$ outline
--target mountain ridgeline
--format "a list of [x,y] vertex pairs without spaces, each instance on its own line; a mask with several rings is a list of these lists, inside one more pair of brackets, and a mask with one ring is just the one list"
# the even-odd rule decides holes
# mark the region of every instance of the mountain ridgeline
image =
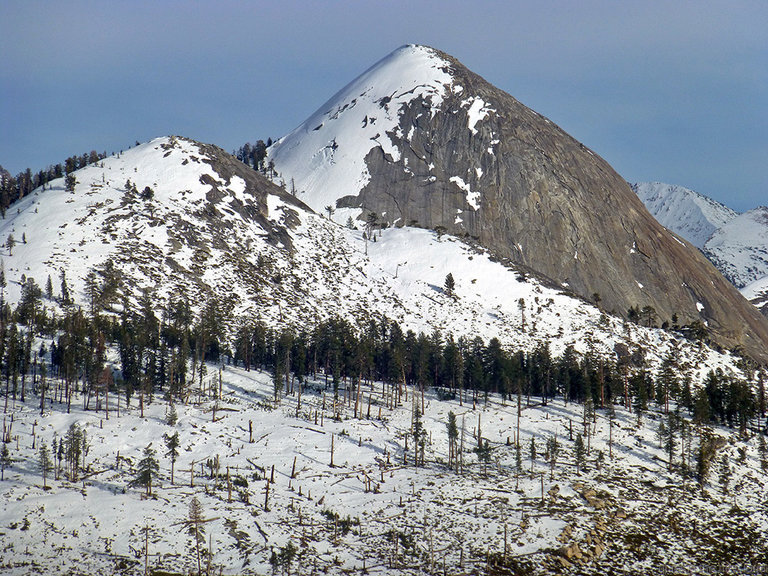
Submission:
[[651,216],[623,178],[603,159],[548,120],[440,51],[422,46],[404,46],[382,60],[337,94],[302,125],[271,147],[268,154],[283,181],[292,180],[301,198],[315,210],[328,208],[370,223],[440,229],[480,244],[498,257],[529,268],[586,299],[599,301],[603,309],[624,315],[632,308],[652,309],[659,323],[676,317],[681,324],[705,323],[718,343],[727,347],[740,346],[756,358],[768,360],[768,323],[696,248],[665,229]]

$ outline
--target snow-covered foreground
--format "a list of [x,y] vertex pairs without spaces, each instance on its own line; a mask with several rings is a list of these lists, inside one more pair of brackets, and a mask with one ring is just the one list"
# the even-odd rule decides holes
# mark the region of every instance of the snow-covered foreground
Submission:
[[[176,406],[177,424],[167,424],[168,404],[156,397],[141,417],[136,397],[128,410],[113,397],[108,420],[104,411],[84,411],[73,401],[71,414],[58,404],[41,416],[35,398],[10,403],[3,424],[11,426],[9,448],[13,462],[0,486],[0,572],[5,574],[142,573],[145,565],[173,573],[197,571],[197,554],[186,522],[193,496],[202,504],[205,537],[200,564],[226,574],[267,574],[275,567],[294,573],[484,573],[493,566],[548,574],[572,566],[581,573],[659,573],[665,565],[699,574],[723,562],[730,566],[767,561],[768,514],[764,502],[766,476],[760,470],[756,438],[741,439],[725,430],[714,430],[718,447],[709,484],[703,491],[694,480],[668,471],[666,451],[658,447],[658,415],[639,417],[618,407],[611,433],[606,411],[598,409],[584,471],[576,472],[574,450],[577,434],[583,433],[583,406],[555,401],[546,406],[523,397],[520,421],[521,472],[516,463],[517,399],[439,399],[435,393],[409,390],[391,410],[393,387],[363,384],[359,396],[341,386],[337,402],[322,378],[305,386],[299,403],[298,384],[275,407],[270,374],[210,366],[214,390],[221,376],[222,398],[201,397],[198,402]],[[87,432],[86,469],[77,482],[49,477],[45,491],[36,456],[40,443],[63,437],[73,422]],[[143,488],[129,486],[146,445],[158,451],[161,477],[147,497]],[[448,411],[456,413],[462,444],[463,473],[448,468]],[[423,411],[426,434],[425,465],[415,467],[411,427],[415,403]],[[180,451],[172,484],[163,436],[179,431]],[[675,449],[674,463],[686,460],[695,467],[696,435]],[[554,468],[544,459],[545,444],[555,436],[559,449]],[[723,454],[732,470],[725,493],[718,479]],[[484,462],[477,452],[477,429],[489,448]]]

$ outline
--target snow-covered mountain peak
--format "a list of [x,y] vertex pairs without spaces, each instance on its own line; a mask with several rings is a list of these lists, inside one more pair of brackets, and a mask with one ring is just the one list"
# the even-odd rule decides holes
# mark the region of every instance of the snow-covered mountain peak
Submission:
[[739,214],[718,202],[681,186],[655,182],[631,184],[632,188],[652,215],[665,227],[678,234],[699,248],[728,280],[741,290],[742,294],[756,306],[765,311],[768,303],[768,208],[761,206],[747,212]]
[[[432,116],[439,107],[453,82],[449,69],[450,63],[434,49],[418,45],[406,45],[397,49],[375,64],[338,92],[297,128],[270,148],[269,156],[284,179],[292,178],[292,186],[298,193],[299,198],[317,211],[323,211],[327,205],[336,208],[337,200],[345,196],[356,195],[371,179],[364,159],[372,149],[378,147],[395,161],[399,160],[401,151],[391,141],[389,133],[398,130],[402,106],[419,98],[430,107],[424,111]],[[338,214],[336,220],[344,221],[348,215],[359,216],[361,210],[351,210],[349,214]],[[303,154],[293,153],[300,148]],[[309,160],[304,156],[309,151]]]
[[649,211],[661,224],[701,249],[717,230],[735,218],[738,214],[726,206],[685,187],[658,182],[641,182],[630,185]]
[[761,206],[739,215],[721,227],[707,242],[704,248],[705,252],[718,267],[737,287],[741,288],[755,281],[768,276],[768,208]]

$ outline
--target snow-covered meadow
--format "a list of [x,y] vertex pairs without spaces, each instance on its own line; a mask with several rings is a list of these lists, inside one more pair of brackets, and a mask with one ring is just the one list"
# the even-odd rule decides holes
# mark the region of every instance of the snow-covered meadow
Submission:
[[[271,375],[228,366],[209,366],[208,395],[197,396],[188,405],[176,404],[177,423],[169,424],[169,405],[159,397],[145,406],[143,419],[135,396],[127,409],[123,398],[110,397],[110,411],[86,411],[75,401],[70,414],[56,403],[41,416],[35,397],[10,403],[4,422],[9,427],[11,462],[0,490],[0,571],[11,574],[143,573],[144,566],[173,573],[197,571],[197,553],[187,523],[192,497],[200,502],[205,520],[201,564],[216,574],[268,574],[273,568],[293,573],[481,573],[493,566],[547,573],[573,565],[581,573],[603,573],[608,568],[650,574],[663,563],[693,572],[726,560],[765,561],[768,515],[764,503],[766,476],[760,469],[756,437],[741,438],[726,429],[711,431],[719,440],[717,463],[725,453],[732,471],[725,493],[715,467],[705,488],[669,469],[658,435],[659,414],[636,415],[616,405],[612,427],[607,412],[599,408],[584,428],[583,406],[554,400],[544,407],[537,398],[522,398],[519,423],[521,468],[517,463],[515,444],[518,425],[517,399],[450,397],[441,392],[404,389],[397,406],[392,385],[364,384],[358,393],[342,386],[336,399],[322,376],[299,387],[298,382],[275,404]],[[63,437],[74,422],[86,432],[85,468],[76,482],[49,474],[45,491],[38,461],[40,443]],[[146,446],[156,449],[161,472],[148,498],[143,488],[130,486]],[[463,467],[448,467],[448,412],[457,415]],[[425,464],[415,466],[412,424],[417,406],[426,432]],[[172,484],[163,436],[179,432],[180,448]],[[592,431],[584,466],[577,474],[574,445],[588,428]],[[676,449],[675,462],[695,459],[696,437]],[[545,458],[545,446],[555,438],[559,446],[554,464]],[[489,450],[478,452],[478,431]]]

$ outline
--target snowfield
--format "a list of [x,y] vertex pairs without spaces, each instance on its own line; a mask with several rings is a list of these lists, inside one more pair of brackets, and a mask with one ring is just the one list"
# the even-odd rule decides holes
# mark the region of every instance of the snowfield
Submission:
[[[726,428],[712,431],[733,468],[728,491],[722,492],[715,472],[706,488],[667,469],[667,452],[659,447],[658,426],[663,414],[637,415],[617,406],[612,428],[607,411],[599,409],[584,428],[583,406],[521,398],[520,424],[521,468],[517,468],[514,444],[518,425],[517,398],[503,402],[498,396],[439,399],[433,391],[403,390],[400,404],[393,406],[395,388],[378,383],[362,384],[359,403],[355,392],[342,387],[336,400],[322,376],[304,385],[299,408],[299,383],[275,405],[270,374],[211,364],[206,391],[187,405],[176,404],[177,423],[168,424],[169,405],[156,396],[141,418],[137,400],[110,399],[110,411],[85,411],[74,401],[71,415],[56,403],[41,416],[34,399],[11,404],[4,423],[12,423],[11,464],[0,487],[0,571],[6,574],[143,573],[144,565],[175,574],[197,571],[196,550],[186,524],[192,497],[200,502],[205,520],[201,563],[215,574],[267,574],[275,567],[287,572],[342,574],[364,570],[371,574],[484,573],[491,564],[543,574],[575,566],[578,573],[660,573],[665,566],[693,574],[704,573],[727,558],[729,565],[765,561],[768,515],[762,499],[767,481],[757,462],[756,437],[740,438]],[[45,491],[36,458],[40,443],[63,437],[74,422],[86,432],[85,470],[76,482],[49,474]],[[129,486],[145,446],[156,449],[161,473],[148,497],[143,488]],[[461,470],[448,466],[447,412],[456,414],[463,445]],[[411,428],[415,406],[422,410],[427,437],[424,466],[415,466]],[[179,432],[180,451],[172,484],[163,435]],[[577,435],[593,430],[585,467],[576,473],[574,450]],[[555,437],[560,448],[553,467],[544,457],[545,444]],[[676,450],[675,461],[692,460],[695,440]],[[485,461],[476,453],[478,431],[488,449]]]

